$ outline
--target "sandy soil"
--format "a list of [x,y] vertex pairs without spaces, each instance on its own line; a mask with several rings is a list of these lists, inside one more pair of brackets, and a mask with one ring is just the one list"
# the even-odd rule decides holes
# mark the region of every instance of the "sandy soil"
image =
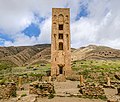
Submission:
[[74,84],[73,81],[69,81],[69,80],[66,82],[54,82],[54,86],[56,87],[54,87],[57,94],[63,94],[68,93],[75,94],[79,93],[78,89],[79,90],[77,87],[77,86],[79,83],[79,81],[74,81]]
[[[39,98],[38,97],[37,102],[107,102],[99,99],[86,99],[82,98],[70,97],[56,97],[52,99],[44,98]],[[19,99],[21,100],[16,101],[16,98],[11,99],[7,100],[1,100],[0,102],[33,102],[34,98],[35,97],[29,96],[31,97],[27,96],[26,97]]]
[[106,101],[95,99],[85,99],[81,98],[69,97],[56,97],[52,99],[44,99],[46,98],[42,99],[38,99],[40,100],[37,102],[106,102]]

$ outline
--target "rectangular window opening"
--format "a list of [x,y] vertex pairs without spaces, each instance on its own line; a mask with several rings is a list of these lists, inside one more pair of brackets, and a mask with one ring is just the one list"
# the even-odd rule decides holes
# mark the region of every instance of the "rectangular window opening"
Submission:
[[59,74],[63,74],[63,67],[59,67]]
[[63,43],[60,42],[59,45],[59,50],[63,50]]
[[63,30],[63,24],[60,24],[59,26],[59,30]]

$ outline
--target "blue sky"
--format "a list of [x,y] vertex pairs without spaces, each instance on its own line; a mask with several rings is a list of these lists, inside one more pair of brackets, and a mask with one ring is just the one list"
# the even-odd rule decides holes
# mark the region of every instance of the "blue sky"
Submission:
[[80,20],[81,17],[87,17],[89,15],[89,11],[87,11],[87,6],[86,5],[82,5],[80,8],[80,10],[77,15],[75,20]]
[[74,0],[76,1],[70,0],[60,0],[62,1],[54,0],[43,0],[45,1],[39,0],[31,0],[31,2],[28,1],[30,0],[25,0],[25,2],[20,2],[19,0],[15,1],[14,0],[8,1],[1,0],[0,3],[0,46],[22,46],[39,44],[46,43],[51,43],[51,20],[52,8],[58,8],[62,7],[62,8],[66,7],[70,8],[71,19],[71,46],[77,48],[81,46],[86,46],[90,44],[94,44],[101,45],[109,46],[115,48],[120,48],[120,41],[119,43],[120,37],[120,28],[119,30],[120,22],[120,8],[118,4],[120,4],[120,0],[111,1],[113,0],[101,0],[103,1],[95,0]]
[[39,36],[40,32],[40,29],[38,25],[33,23],[32,23],[22,31],[24,34],[30,37],[35,36],[35,37]]
[[6,34],[4,34],[0,33],[0,38],[5,40],[12,41],[14,40],[9,36]]

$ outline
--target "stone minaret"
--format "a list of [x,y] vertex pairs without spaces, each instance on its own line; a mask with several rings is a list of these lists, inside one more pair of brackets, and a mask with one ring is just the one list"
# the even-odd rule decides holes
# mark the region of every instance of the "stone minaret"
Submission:
[[55,76],[64,75],[65,77],[70,75],[72,71],[71,68],[71,55],[70,38],[70,9],[68,8],[53,8],[52,11],[52,26],[51,43],[51,76]]

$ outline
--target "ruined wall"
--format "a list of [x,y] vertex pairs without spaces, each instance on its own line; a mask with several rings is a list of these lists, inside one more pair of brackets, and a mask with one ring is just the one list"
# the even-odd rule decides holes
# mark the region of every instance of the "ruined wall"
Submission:
[[55,92],[53,84],[47,82],[43,83],[45,82],[40,82],[37,81],[33,82],[30,84],[29,91],[30,94],[35,94],[39,95],[44,96],[51,94],[54,94]]
[[103,97],[106,98],[105,93],[103,88],[99,86],[96,86],[87,84],[85,85],[80,87],[80,88],[79,92],[84,96],[94,98],[99,98]]

